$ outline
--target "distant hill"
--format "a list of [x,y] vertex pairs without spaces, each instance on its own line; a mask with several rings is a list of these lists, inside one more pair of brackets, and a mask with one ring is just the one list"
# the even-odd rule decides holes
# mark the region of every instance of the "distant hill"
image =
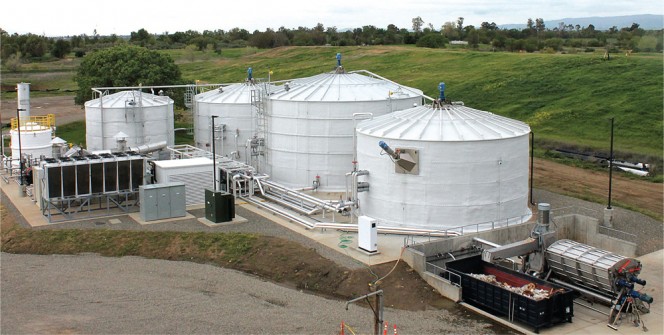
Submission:
[[[664,15],[642,14],[644,15],[630,15],[622,16],[600,17],[567,18],[551,20],[545,20],[545,26],[550,29],[558,27],[559,22],[563,22],[566,24],[578,25],[585,27],[590,24],[594,25],[596,30],[608,30],[615,25],[617,28],[630,27],[634,23],[638,23],[642,29],[649,30],[655,30],[664,29]],[[526,28],[526,23],[521,24],[512,24],[498,25],[502,29],[522,29]]]

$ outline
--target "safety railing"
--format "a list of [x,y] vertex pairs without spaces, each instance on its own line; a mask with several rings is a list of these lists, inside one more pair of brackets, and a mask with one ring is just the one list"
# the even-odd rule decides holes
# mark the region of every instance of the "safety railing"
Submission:
[[404,239],[404,246],[412,246],[415,244],[429,242],[433,239],[437,239],[443,236],[452,237],[472,233],[476,233],[482,231],[486,231],[522,224],[528,221],[532,216],[532,214],[526,214],[522,215],[500,220],[494,221],[490,221],[479,223],[447,228],[426,233],[420,234],[419,237],[428,237],[428,241],[422,241],[416,242],[414,238],[418,236],[409,236]]
[[428,262],[425,265],[425,271],[430,273],[436,276],[448,281],[455,286],[461,287],[461,276],[444,268],[438,266],[432,263]]
[[[20,118],[20,123],[21,127],[25,127],[27,129],[20,129],[23,131],[37,130],[38,127],[40,130],[44,128],[50,128],[55,126],[55,114],[48,114],[41,116],[29,116]],[[13,130],[18,129],[19,123],[19,118],[11,118],[11,129]]]

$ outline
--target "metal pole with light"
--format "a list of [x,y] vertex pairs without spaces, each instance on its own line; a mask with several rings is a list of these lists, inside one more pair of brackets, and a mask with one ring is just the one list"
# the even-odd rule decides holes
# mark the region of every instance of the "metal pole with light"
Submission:
[[612,176],[614,153],[613,154],[614,134],[614,119],[613,117],[609,120],[611,120],[611,136],[610,145],[609,166],[609,183],[608,204],[607,209],[611,209],[612,183]]
[[219,116],[213,115],[211,116],[212,122],[212,142],[213,164],[213,191],[215,192],[217,191],[216,166],[216,148],[215,141],[216,143],[215,134],[216,131],[215,126],[215,119]]
[[17,129],[18,135],[19,157],[19,168],[20,172],[19,179],[21,191],[24,185],[24,180],[23,176],[24,166],[22,154],[21,135],[21,130],[20,132],[21,124],[20,111],[26,111],[26,109],[21,108],[17,108]]

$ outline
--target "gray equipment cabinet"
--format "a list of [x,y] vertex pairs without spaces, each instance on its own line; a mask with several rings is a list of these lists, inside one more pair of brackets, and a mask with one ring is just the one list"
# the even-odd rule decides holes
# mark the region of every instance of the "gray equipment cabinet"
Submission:
[[145,221],[149,221],[172,218],[178,217],[182,217],[186,215],[186,204],[185,183],[164,183],[162,184],[143,185],[139,187],[140,213],[141,219]]

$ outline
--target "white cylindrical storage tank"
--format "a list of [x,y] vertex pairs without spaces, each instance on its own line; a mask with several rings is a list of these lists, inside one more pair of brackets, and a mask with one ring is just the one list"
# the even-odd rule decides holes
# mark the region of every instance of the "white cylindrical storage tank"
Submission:
[[[195,106],[196,113],[194,121],[194,134],[196,147],[206,150],[212,151],[211,115],[219,116],[215,121],[215,127],[223,129],[223,138],[217,134],[216,153],[220,155],[231,156],[236,159],[244,159],[244,148],[247,141],[255,135],[256,121],[254,117],[255,109],[251,104],[252,94],[260,94],[260,90],[272,90],[273,85],[246,83],[234,84],[205,92],[195,96]],[[236,151],[237,155],[230,155]]]
[[[527,221],[532,215],[528,205],[529,139],[530,127],[523,122],[459,105],[444,105],[435,109],[430,106],[422,106],[408,109],[361,122],[357,129],[357,154],[360,170],[369,170],[369,175],[359,177],[361,181],[369,181],[369,191],[358,193],[361,214],[378,219],[379,225],[431,229],[443,229],[476,224],[482,224],[478,229],[490,229],[493,223],[497,226]],[[392,158],[379,147],[379,141],[384,141],[394,150],[410,149],[411,160],[417,162],[410,174],[398,171]]]
[[[36,122],[28,122],[20,126],[20,137],[21,139],[19,151],[19,129],[13,129],[10,131],[11,137],[11,142],[12,160],[16,163],[13,165],[17,166],[19,161],[19,152],[23,153],[23,157],[28,156],[34,158],[39,158],[42,154],[46,157],[52,157],[52,147],[51,143],[52,137],[52,128],[47,126],[42,125]],[[22,121],[25,117],[21,117]]]
[[19,113],[19,117],[21,118],[25,117],[30,116],[30,83],[17,83],[17,106]]
[[166,96],[160,96],[138,91],[123,91],[85,102],[86,124],[86,141],[88,150],[111,150],[116,149],[117,143],[114,136],[120,132],[127,134],[127,146],[135,146],[163,141],[167,142],[169,146],[174,145],[174,125],[173,100]]
[[421,104],[422,99],[420,90],[400,86],[387,81],[355,73],[327,73],[295,80],[288,85],[289,89],[272,94],[269,98],[268,109],[268,128],[267,149],[269,173],[275,181],[294,188],[311,186],[316,176],[320,176],[320,188],[324,191],[345,191],[345,174],[352,170],[353,152],[354,113],[371,113],[375,117]]

